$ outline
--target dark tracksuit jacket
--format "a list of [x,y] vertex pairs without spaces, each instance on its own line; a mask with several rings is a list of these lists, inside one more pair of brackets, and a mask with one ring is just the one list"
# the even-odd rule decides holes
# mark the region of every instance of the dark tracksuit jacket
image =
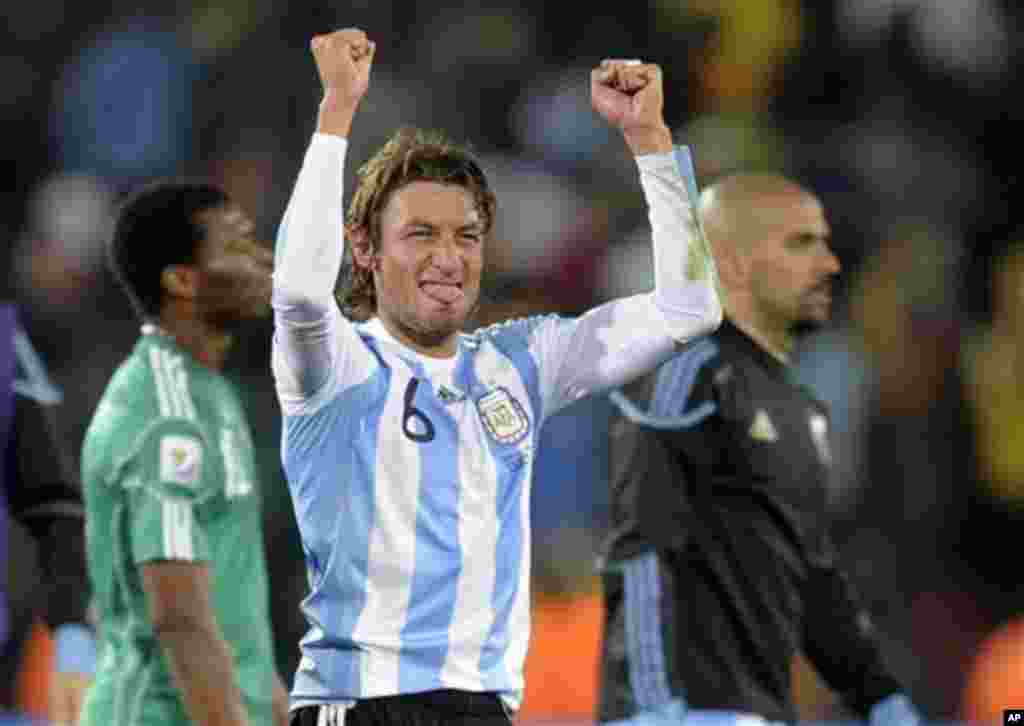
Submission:
[[826,521],[829,458],[827,414],[823,404],[789,378],[787,368],[727,320],[715,333],[692,344],[656,372],[648,408],[631,407],[621,391],[611,395],[626,414],[612,426],[612,529],[603,558],[606,615],[599,717],[604,721],[626,718],[677,697],[691,708],[740,710],[782,721],[796,721],[790,681],[791,658],[801,650],[853,710],[865,715],[874,703],[901,689],[884,667],[867,612],[861,608],[836,560]]

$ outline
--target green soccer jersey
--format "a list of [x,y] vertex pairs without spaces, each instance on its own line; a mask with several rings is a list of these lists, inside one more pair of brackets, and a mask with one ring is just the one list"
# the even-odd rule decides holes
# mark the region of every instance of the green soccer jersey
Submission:
[[151,626],[139,568],[145,563],[164,560],[205,562],[210,568],[213,603],[222,633],[232,649],[238,680],[253,726],[270,725],[274,667],[259,496],[252,443],[240,401],[228,380],[202,365],[165,335],[152,332],[142,335],[133,352],[113,376],[95,412],[84,441],[81,467],[87,510],[88,563],[100,625],[100,653],[96,676],[84,708],[84,726],[135,726],[189,723],[182,698],[169,673],[167,661]]

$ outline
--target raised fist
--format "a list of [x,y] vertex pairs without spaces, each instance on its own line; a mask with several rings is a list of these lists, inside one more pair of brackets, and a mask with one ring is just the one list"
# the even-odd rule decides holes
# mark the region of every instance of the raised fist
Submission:
[[369,40],[363,31],[355,28],[347,28],[323,35],[314,36],[311,41],[311,47],[325,95],[332,95],[336,103],[346,105],[354,109],[368,89],[370,71],[372,66],[375,49],[375,44]]
[[647,64],[634,60],[607,59],[591,72],[591,97],[593,109],[612,125],[627,133],[647,128],[654,128],[664,125],[663,114],[663,86],[661,69],[655,64]]

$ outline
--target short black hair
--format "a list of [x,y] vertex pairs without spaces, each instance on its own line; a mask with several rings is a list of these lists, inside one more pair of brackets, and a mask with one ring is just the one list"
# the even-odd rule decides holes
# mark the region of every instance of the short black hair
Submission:
[[230,199],[223,190],[207,182],[182,180],[164,180],[148,185],[127,199],[121,207],[108,248],[108,261],[115,276],[127,294],[140,317],[144,319],[153,318],[159,315],[163,298],[161,276],[163,269],[171,265],[193,263],[200,243],[206,238],[206,228],[197,221],[197,215],[206,210],[226,205]]

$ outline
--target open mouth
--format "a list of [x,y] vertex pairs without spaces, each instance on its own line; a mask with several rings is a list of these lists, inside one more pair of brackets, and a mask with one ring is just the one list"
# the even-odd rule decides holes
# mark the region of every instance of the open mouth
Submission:
[[464,297],[463,284],[458,282],[424,281],[419,283],[419,287],[423,293],[432,299],[440,303],[447,304],[452,304],[461,300]]

